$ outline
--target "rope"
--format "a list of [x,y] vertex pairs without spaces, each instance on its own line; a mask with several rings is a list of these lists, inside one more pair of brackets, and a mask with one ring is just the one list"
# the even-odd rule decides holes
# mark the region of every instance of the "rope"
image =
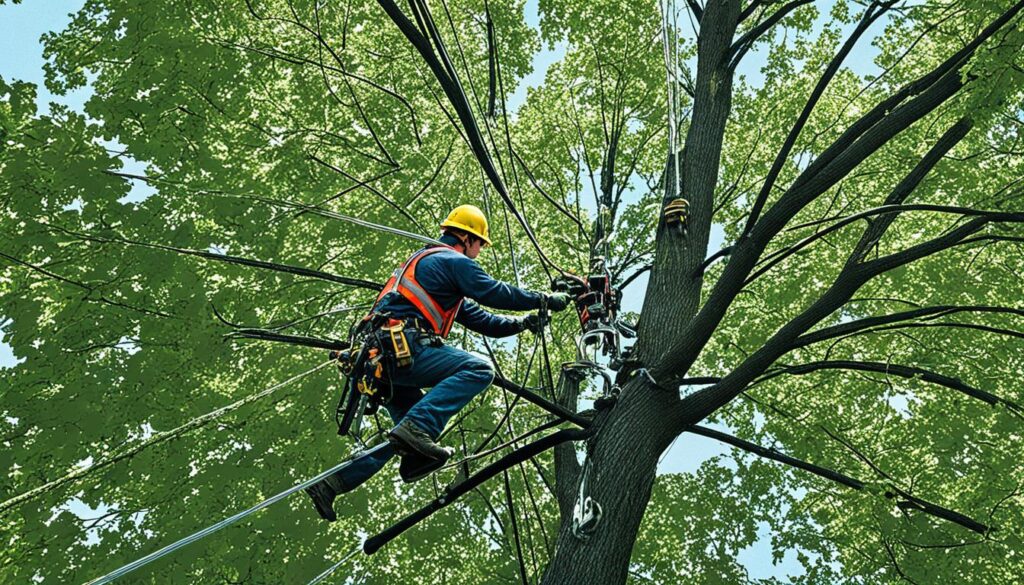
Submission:
[[[362,452],[326,471],[273,496],[247,509],[199,531],[122,567],[104,576],[89,582],[85,585],[103,585],[192,543],[277,502],[298,491],[309,487],[348,466],[357,458],[365,455],[376,450],[389,447],[389,443],[383,443],[366,452]],[[338,567],[333,567],[328,571],[333,570]]]
[[195,418],[176,428],[156,434],[124,452],[85,468],[73,471],[59,478],[0,503],[0,514],[14,507],[36,498],[56,488],[79,479],[90,473],[110,466],[120,461],[134,456],[150,446],[175,438],[204,425],[226,414],[269,395],[279,389],[334,363],[333,359],[291,377],[260,392],[201,416]]
[[[542,262],[564,275],[564,271],[545,254],[527,222],[515,205],[509,194],[505,185],[496,168],[485,143],[469,102],[426,5],[422,2],[413,2],[413,9],[418,19],[422,17],[428,30],[421,31],[409,19],[393,0],[378,0],[378,2],[398,28],[425,60],[456,112],[458,118],[466,132],[466,137],[474,154],[501,198],[523,228]],[[436,53],[433,45],[437,46]]]
[[321,582],[352,558],[361,550],[362,546],[361,544],[356,546],[353,550],[332,566],[309,581],[307,585],[315,585]]
[[675,0],[660,0],[659,4],[662,20],[663,55],[665,63],[666,72],[668,123],[668,143],[671,185],[666,185],[669,199],[674,199],[677,192],[679,178],[678,159],[676,155],[677,146],[676,125],[676,79],[677,55],[671,37],[669,15],[670,11],[674,22],[675,16]]

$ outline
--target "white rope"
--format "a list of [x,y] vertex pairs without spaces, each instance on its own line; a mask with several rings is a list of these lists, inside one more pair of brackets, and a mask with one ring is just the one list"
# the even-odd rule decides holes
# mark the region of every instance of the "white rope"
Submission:
[[352,558],[361,550],[362,545],[360,544],[344,557],[326,570],[309,581],[307,585],[315,585],[321,582]]
[[662,31],[663,51],[666,73],[668,132],[668,152],[673,181],[671,185],[666,185],[672,198],[676,195],[679,181],[678,157],[676,153],[678,144],[677,133],[676,92],[678,58],[671,32],[671,23],[676,20],[675,0],[659,0],[659,8],[662,19]]
[[176,428],[155,434],[126,451],[84,468],[77,469],[59,478],[0,503],[0,513],[37,497],[48,491],[77,480],[92,472],[108,467],[120,461],[131,457],[151,446],[181,435],[216,419],[225,414],[264,397],[283,387],[292,383],[335,362],[331,360],[296,375],[267,389],[206,414],[195,418]]
[[378,445],[367,451],[358,452],[349,459],[333,467],[310,479],[296,485],[263,501],[258,504],[184,538],[122,567],[104,576],[89,582],[85,585],[103,585],[194,542],[275,503],[300,490],[307,488],[350,465],[354,460],[391,445],[386,442]]

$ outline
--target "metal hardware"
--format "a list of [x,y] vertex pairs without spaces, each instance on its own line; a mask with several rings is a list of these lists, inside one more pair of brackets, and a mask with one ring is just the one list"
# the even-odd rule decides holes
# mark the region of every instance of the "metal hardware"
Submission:
[[589,454],[583,468],[578,496],[573,509],[572,528],[573,536],[586,541],[597,528],[601,520],[603,511],[601,505],[591,497],[587,496],[587,487],[591,466]]

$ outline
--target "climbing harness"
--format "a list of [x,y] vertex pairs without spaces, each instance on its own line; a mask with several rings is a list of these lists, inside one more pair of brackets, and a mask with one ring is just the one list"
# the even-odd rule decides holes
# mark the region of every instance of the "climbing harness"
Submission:
[[345,381],[335,415],[339,436],[350,435],[362,445],[361,429],[363,414],[373,414],[379,405],[390,399],[390,385],[386,377],[388,364],[385,358],[385,345],[381,343],[380,332],[387,319],[385,315],[374,315],[367,319],[363,319],[354,327],[350,336],[350,346],[348,350],[331,353],[331,357],[337,361],[338,369]]
[[[416,251],[393,272],[378,295],[369,313],[350,328],[349,350],[332,353],[332,358],[338,359],[338,369],[346,380],[336,411],[335,418],[340,436],[350,435],[359,443],[365,445],[362,435],[362,420],[365,414],[375,414],[380,406],[391,400],[393,393],[390,380],[395,370],[412,366],[413,360],[410,343],[405,331],[409,328],[418,328],[422,340],[436,345],[449,333],[462,304],[461,300],[446,310],[430,296],[416,280],[416,269],[421,259],[430,255],[453,250],[451,246],[441,244]],[[376,309],[388,295],[399,295],[416,307],[422,318],[404,320],[396,319]]]

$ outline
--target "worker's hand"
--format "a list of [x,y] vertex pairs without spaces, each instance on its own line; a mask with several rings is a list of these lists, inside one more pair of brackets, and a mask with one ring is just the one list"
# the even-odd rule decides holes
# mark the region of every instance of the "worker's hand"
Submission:
[[569,294],[565,293],[554,293],[547,295],[547,304],[549,309],[556,312],[564,310],[569,305],[571,298]]
[[528,330],[535,334],[540,334],[547,323],[547,319],[543,318],[538,314],[531,314],[520,318],[520,322],[523,331]]

